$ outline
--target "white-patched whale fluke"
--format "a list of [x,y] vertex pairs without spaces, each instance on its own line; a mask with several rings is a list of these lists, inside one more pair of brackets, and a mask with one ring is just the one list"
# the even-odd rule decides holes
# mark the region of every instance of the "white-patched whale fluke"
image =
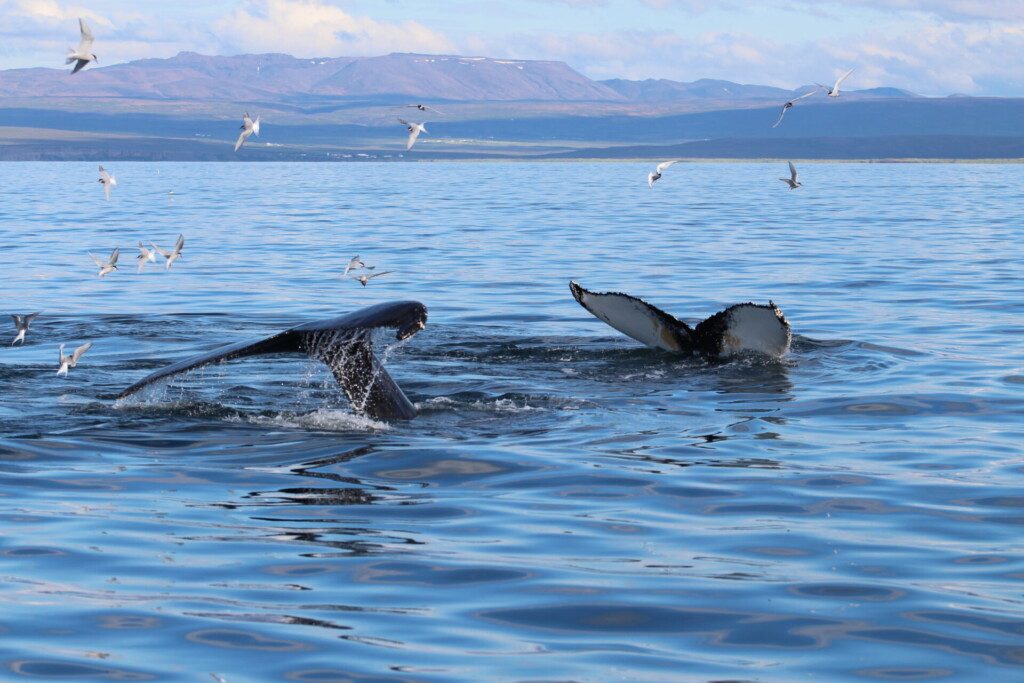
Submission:
[[410,419],[416,416],[416,409],[391,377],[374,353],[371,335],[376,328],[396,329],[395,339],[402,342],[425,328],[428,312],[423,304],[413,301],[400,301],[371,306],[340,317],[303,324],[261,340],[236,343],[181,361],[149,375],[126,389],[118,397],[119,401],[158,381],[213,363],[220,363],[244,357],[290,353],[305,353],[325,363],[338,381],[355,410],[376,420]]
[[111,174],[101,165],[99,167],[99,181],[103,186],[104,193],[106,201],[109,201],[111,188],[112,187],[117,185],[117,179]]
[[153,243],[151,245],[153,249],[162,255],[165,259],[165,270],[169,270],[172,265],[181,255],[185,240],[183,235],[180,233],[172,250],[165,250]]
[[842,83],[852,74],[855,69],[853,67],[837,78],[833,86],[829,87],[819,83],[817,85],[821,88],[825,89],[828,97],[838,97],[840,94],[840,88]]
[[802,183],[798,181],[798,172],[791,160],[788,164],[790,172],[790,178],[780,178],[780,180],[788,184],[790,190],[792,190],[802,186]]
[[101,278],[113,271],[117,270],[117,263],[119,256],[119,247],[115,247],[106,261],[101,259],[90,252],[89,254],[93,261],[100,269],[97,276]]
[[234,147],[236,153],[243,145],[251,135],[259,136],[260,128],[260,118],[258,114],[255,119],[251,118],[248,112],[245,112],[243,116],[243,122],[240,127],[241,131]]
[[657,165],[655,171],[648,174],[648,184],[651,189],[657,181],[660,180],[664,171],[671,166],[679,162],[681,160],[669,160],[661,163]]
[[773,125],[772,128],[777,128],[782,122],[787,111],[794,106],[796,102],[811,96],[819,92],[818,88],[813,90],[791,100],[782,105],[781,111],[777,120]]
[[427,132],[426,127],[426,122],[420,123],[410,122],[399,117],[398,121],[407,127],[409,133],[408,137],[406,151],[410,150],[416,142],[420,134]]
[[12,342],[11,347],[19,343],[24,344],[25,338],[32,321],[39,315],[39,311],[25,315],[11,314],[16,328],[17,334]]
[[92,346],[92,342],[88,342],[76,348],[74,352],[70,355],[64,355],[65,344],[60,344],[59,349],[59,366],[57,372],[57,376],[67,376],[69,369],[76,367],[79,360]]
[[79,18],[80,36],[80,41],[77,48],[70,49],[66,60],[66,64],[75,64],[71,73],[74,74],[78,72],[91,62],[99,62],[97,57],[92,51],[92,47],[94,42],[94,38],[90,28],[83,18]]
[[722,358],[745,353],[757,353],[778,358],[788,351],[791,340],[790,326],[779,308],[771,301],[766,305],[750,303],[737,304],[711,316],[692,328],[684,322],[639,298],[627,294],[612,292],[600,293],[589,291],[573,281],[570,286],[573,296],[581,306],[613,328],[650,347],[677,353],[697,353],[712,358]]

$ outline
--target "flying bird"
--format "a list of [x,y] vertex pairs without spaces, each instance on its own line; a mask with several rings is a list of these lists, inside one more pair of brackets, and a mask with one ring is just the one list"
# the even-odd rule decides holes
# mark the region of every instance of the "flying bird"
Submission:
[[101,278],[117,269],[117,265],[116,265],[119,255],[119,248],[115,248],[106,262],[103,261],[91,253],[89,254],[93,260],[100,269],[98,275]]
[[808,92],[787,102],[783,105],[778,119],[772,127],[777,128],[782,122],[786,111],[794,106],[796,102],[815,94],[820,90],[816,89],[815,90]]
[[830,88],[819,83],[817,85],[821,88],[825,88],[827,91],[827,96],[832,97],[838,97],[840,93],[840,87],[844,80],[850,76],[853,73],[854,69],[852,68],[836,80],[834,85]]
[[655,171],[648,174],[648,182],[650,189],[661,178],[664,171],[669,167],[679,162],[679,160],[673,160],[667,161],[658,164]]
[[76,73],[86,66],[89,62],[98,62],[97,56],[91,52],[94,38],[90,29],[83,18],[79,18],[81,39],[77,49],[71,49],[66,59],[66,64],[76,63],[71,74]]
[[160,253],[165,259],[165,269],[169,269],[175,260],[180,258],[184,243],[184,237],[180,233],[172,251],[167,251],[152,243],[151,244],[154,250]]
[[31,323],[39,314],[38,312],[24,315],[11,314],[17,329],[17,335],[12,342],[12,347],[20,342],[20,343],[24,344],[25,337]]
[[797,170],[793,163],[790,160],[789,165],[791,176],[790,178],[780,178],[780,180],[788,184],[790,191],[803,185],[798,180],[798,175]]
[[241,132],[235,144],[234,151],[237,152],[251,135],[259,136],[260,122],[259,114],[254,121],[246,111],[243,117],[243,124],[240,126]]
[[355,275],[351,276],[353,280],[359,281],[361,285],[365,287],[371,279],[385,275],[390,273],[393,271],[382,271],[384,272],[359,275]]
[[416,123],[407,121],[403,119],[399,118],[399,122],[406,126],[409,132],[409,136],[407,142],[407,151],[412,148],[420,134],[427,132],[425,126],[426,122],[422,123]]
[[415,108],[422,112],[432,111],[439,114],[444,115],[444,113],[437,109],[433,107],[427,105],[421,104],[410,104],[408,105],[404,105],[408,108]]
[[88,342],[77,348],[70,356],[64,354],[65,344],[62,343],[59,348],[59,368],[57,372],[58,376],[67,376],[69,369],[76,367],[78,360],[92,347],[92,342]]
[[109,201],[111,187],[117,185],[117,181],[115,177],[107,171],[100,164],[99,169],[99,178],[98,180],[103,186],[106,201]]
[[141,241],[138,242],[139,255],[137,255],[138,265],[138,272],[141,273],[144,267],[147,262],[156,262],[156,255],[155,250],[151,250],[145,247]]
[[369,270],[373,270],[376,266],[367,266],[361,259],[359,255],[355,255],[347,264],[342,276],[343,277],[348,275],[350,271],[364,269]]

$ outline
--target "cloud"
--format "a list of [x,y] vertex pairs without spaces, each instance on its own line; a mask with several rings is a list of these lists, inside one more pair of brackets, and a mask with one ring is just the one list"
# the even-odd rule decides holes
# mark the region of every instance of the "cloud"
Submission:
[[456,52],[454,44],[443,35],[415,21],[397,23],[378,21],[369,17],[352,15],[333,5],[315,0],[252,0],[215,22],[214,27],[227,47],[250,52],[281,52],[303,57],[355,55],[375,55],[390,52]]

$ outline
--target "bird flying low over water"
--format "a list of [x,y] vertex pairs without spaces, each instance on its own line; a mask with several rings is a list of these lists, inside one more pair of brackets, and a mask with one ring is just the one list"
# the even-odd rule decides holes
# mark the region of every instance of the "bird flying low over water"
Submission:
[[80,30],[81,39],[77,49],[71,49],[66,59],[66,64],[70,64],[75,63],[72,74],[76,73],[86,66],[89,62],[98,62],[97,56],[92,53],[92,47],[94,40],[93,34],[84,19],[79,18]]
[[406,126],[409,132],[407,143],[407,151],[411,149],[417,140],[420,133],[428,132],[425,127],[426,123],[416,123],[407,121],[403,119],[399,118],[399,122]]
[[180,258],[184,243],[184,237],[180,233],[172,251],[165,250],[152,243],[151,244],[154,250],[161,254],[165,259],[165,269],[169,270],[174,261]]
[[57,372],[58,376],[67,376],[69,368],[75,368],[79,359],[92,347],[92,342],[88,342],[77,348],[71,355],[64,355],[65,344],[62,343],[59,348],[59,368]]
[[384,272],[366,274],[360,275],[355,275],[351,276],[354,280],[358,281],[361,285],[365,287],[371,279],[385,275],[390,273],[393,271],[382,271]]
[[115,177],[107,171],[100,164],[99,169],[99,177],[98,182],[102,183],[105,196],[105,199],[109,201],[111,187],[117,185],[117,181]]
[[359,255],[355,255],[347,264],[342,276],[343,277],[347,276],[349,272],[362,269],[371,270],[375,269],[375,266],[367,266],[361,259]]
[[24,316],[15,314],[11,314],[17,329],[17,335],[12,342],[12,347],[20,342],[23,346],[27,330],[28,332],[31,322],[40,314],[36,312]]
[[259,136],[260,124],[260,118],[258,114],[254,121],[246,111],[243,117],[243,124],[240,126],[241,132],[235,144],[234,151],[237,152],[251,135]]
[[787,110],[793,107],[797,101],[801,100],[817,93],[820,90],[816,89],[815,90],[808,92],[787,102],[783,105],[778,119],[772,127],[777,128],[782,122]]
[[432,111],[439,114],[444,115],[442,112],[433,107],[427,105],[421,104],[411,104],[405,105],[407,109],[408,108],[415,108],[423,112]]
[[119,247],[114,249],[106,262],[100,259],[91,253],[89,255],[100,269],[98,275],[101,278],[117,269],[117,262],[119,255]]
[[851,68],[836,80],[834,85],[830,88],[819,83],[818,86],[827,90],[827,96],[832,97],[838,97],[840,93],[840,85],[853,73],[854,69]]
[[138,242],[139,255],[137,255],[138,265],[138,272],[141,273],[144,267],[147,262],[156,262],[156,254],[154,250],[151,250],[145,247],[141,241]]
[[780,178],[780,180],[788,184],[790,190],[792,190],[802,186],[802,183],[798,181],[798,175],[797,170],[793,163],[790,160],[789,165],[791,176],[790,178]]
[[664,171],[669,167],[679,162],[679,160],[673,160],[667,161],[658,164],[655,171],[648,174],[648,182],[650,189],[661,178]]

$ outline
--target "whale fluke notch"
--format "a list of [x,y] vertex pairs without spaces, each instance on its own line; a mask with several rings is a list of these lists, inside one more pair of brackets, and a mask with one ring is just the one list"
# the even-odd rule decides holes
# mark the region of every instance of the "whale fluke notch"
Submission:
[[288,329],[265,339],[235,343],[178,362],[151,374],[124,390],[117,398],[124,398],[160,380],[210,364],[258,355],[305,353],[325,363],[338,381],[355,411],[377,420],[400,419],[407,420],[417,416],[415,408],[373,353],[371,334],[376,327],[397,329],[396,338],[403,341],[426,327],[427,311],[423,304],[413,301],[379,303],[336,318],[311,322]]
[[742,303],[734,305],[709,317],[693,328],[677,318],[638,298],[627,294],[612,292],[600,293],[589,291],[572,280],[569,286],[574,297],[581,306],[613,328],[650,347],[687,354],[698,353],[713,358],[726,357],[743,353],[758,353],[779,358],[788,351],[791,341],[790,325],[779,308],[772,301],[767,304]]

